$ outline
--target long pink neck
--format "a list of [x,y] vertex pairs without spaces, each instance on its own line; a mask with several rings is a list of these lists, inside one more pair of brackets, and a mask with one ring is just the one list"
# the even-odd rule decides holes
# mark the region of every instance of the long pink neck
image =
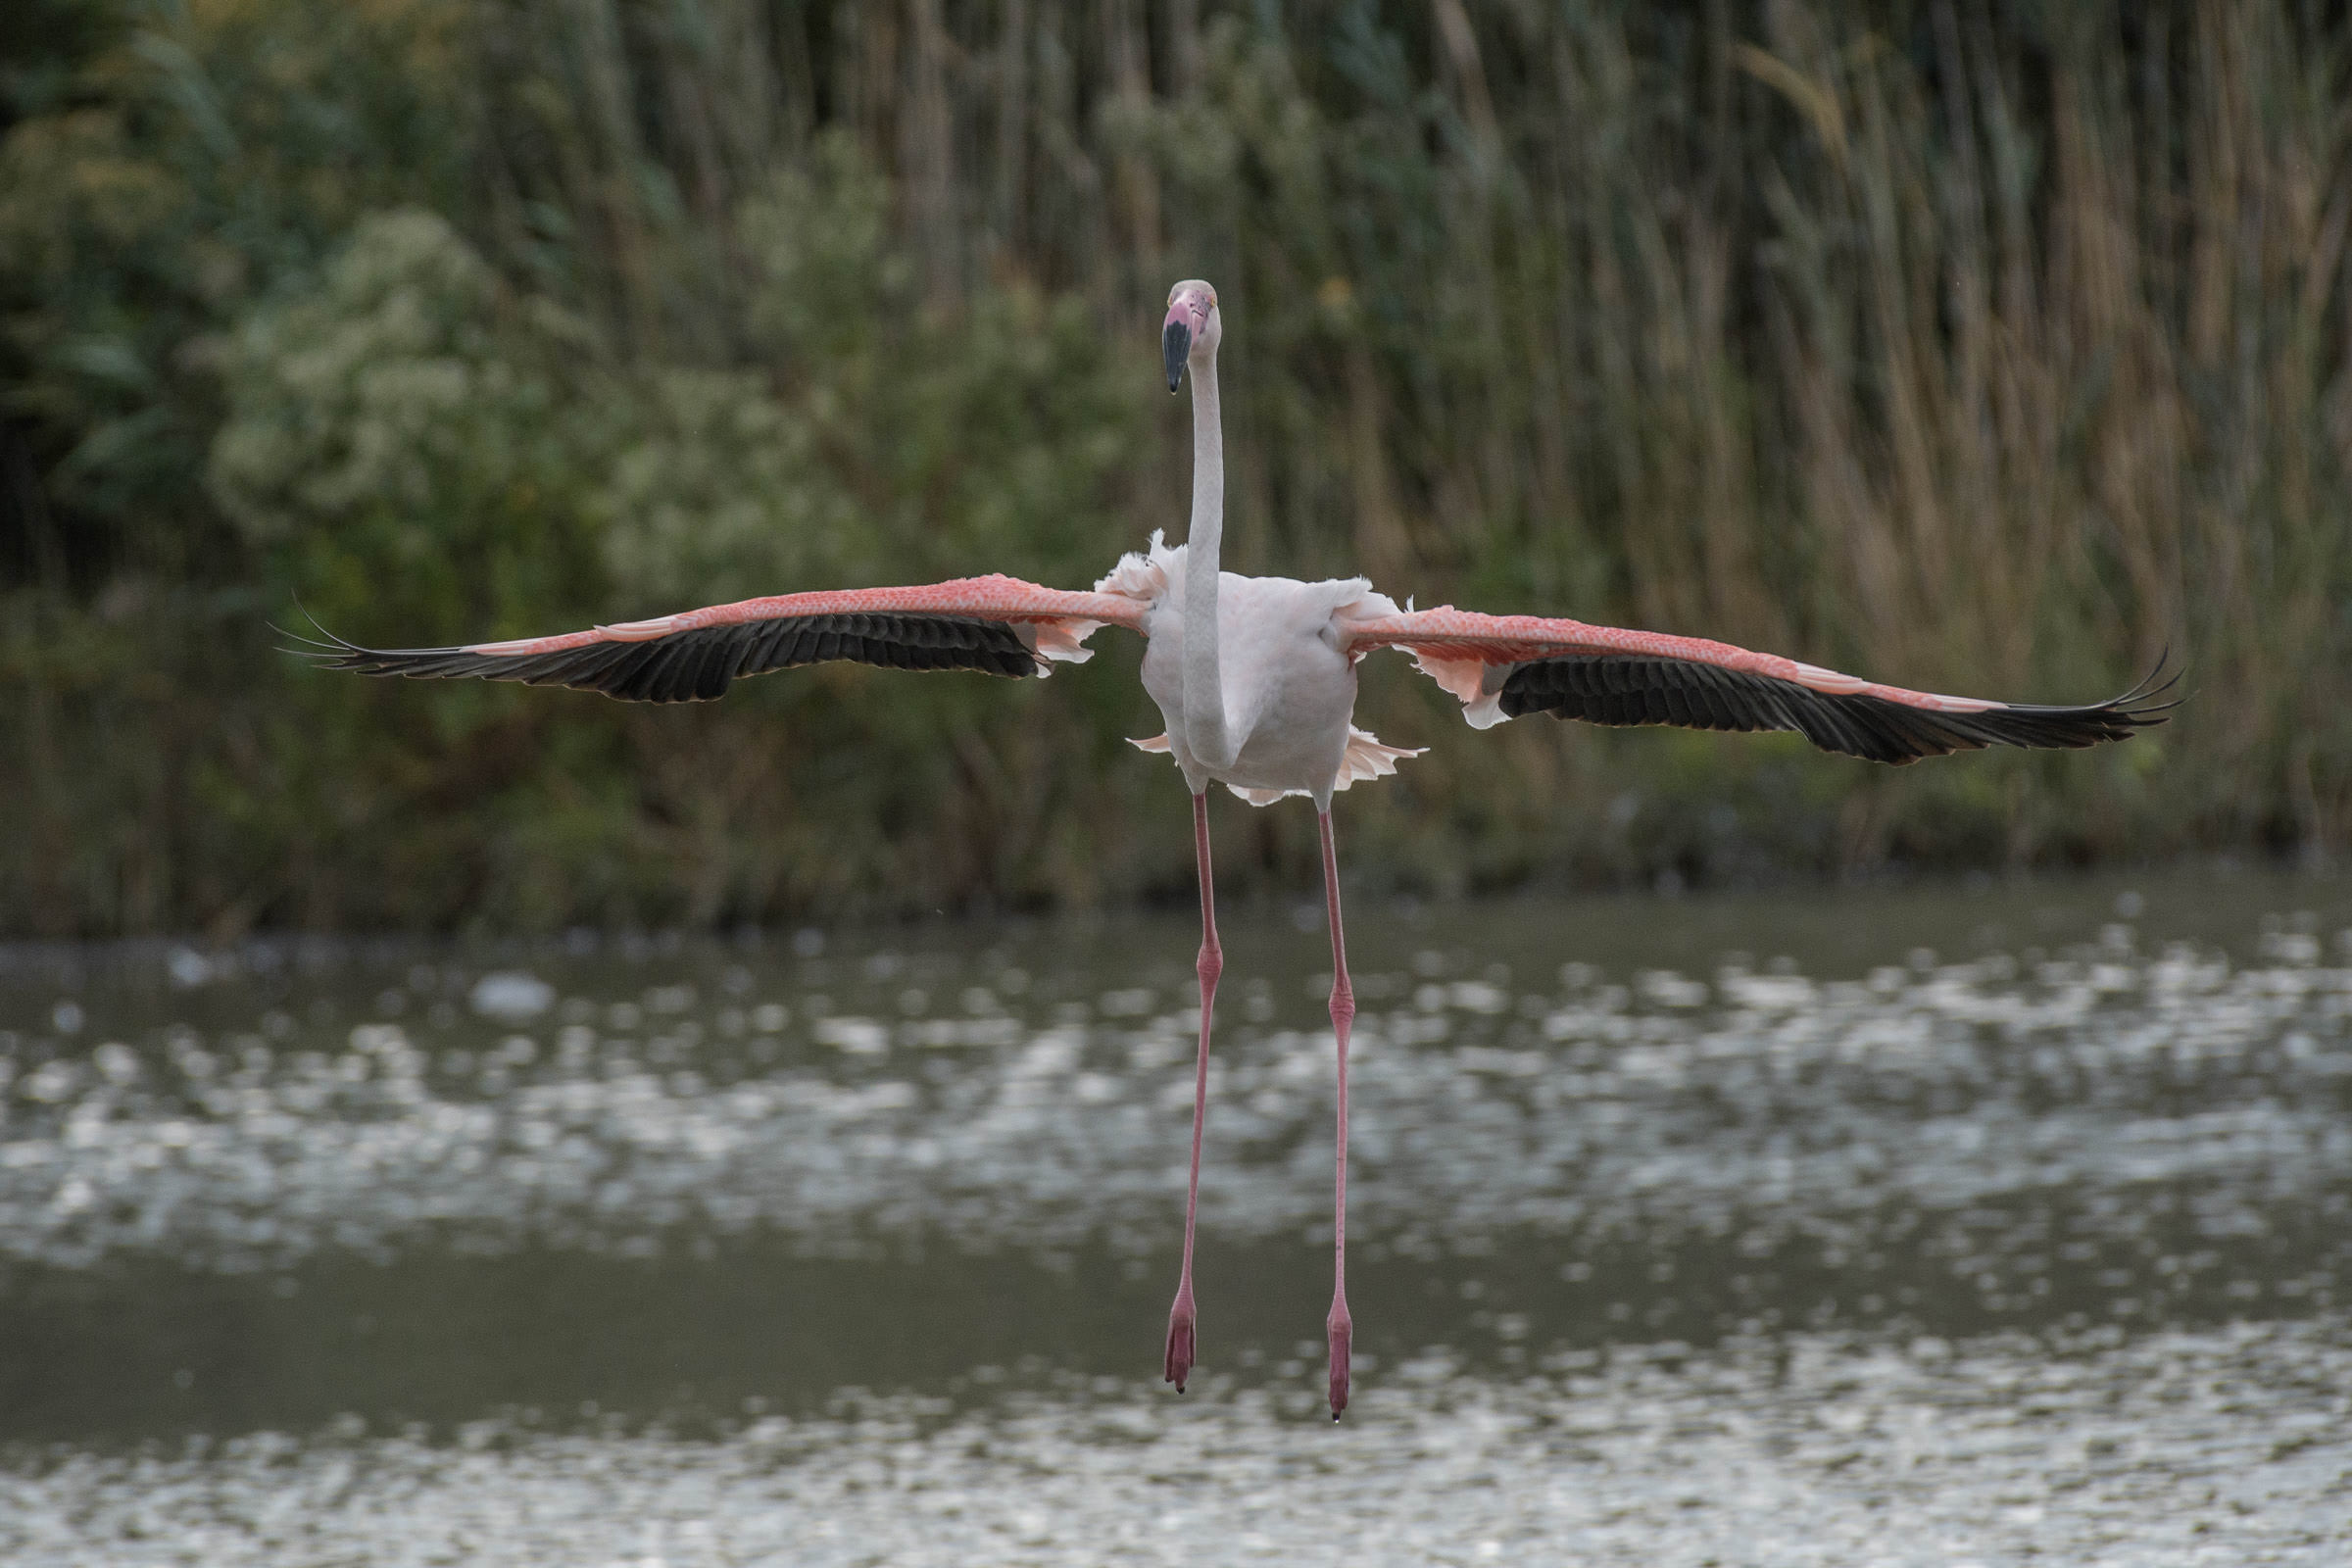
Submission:
[[1195,422],[1195,459],[1193,496],[1186,564],[1183,678],[1186,744],[1197,760],[1210,766],[1227,766],[1234,760],[1228,737],[1219,658],[1218,614],[1224,473],[1219,397],[1213,352],[1192,368]]

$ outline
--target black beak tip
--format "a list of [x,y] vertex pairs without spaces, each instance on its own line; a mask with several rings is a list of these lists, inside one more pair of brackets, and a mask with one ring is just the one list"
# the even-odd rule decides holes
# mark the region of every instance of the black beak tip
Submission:
[[1191,329],[1181,321],[1169,321],[1163,329],[1163,356],[1168,387],[1171,394],[1177,391],[1188,360],[1193,335]]

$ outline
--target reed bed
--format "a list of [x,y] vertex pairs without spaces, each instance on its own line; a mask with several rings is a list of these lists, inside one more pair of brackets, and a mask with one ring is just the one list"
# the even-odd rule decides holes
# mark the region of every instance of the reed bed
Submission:
[[[970,909],[1182,894],[1190,862],[1172,777],[1119,743],[1153,726],[1127,651],[1019,688],[839,669],[756,683],[713,710],[646,712],[568,694],[376,686],[312,674],[274,653],[265,622],[303,606],[347,636],[408,643],[556,627],[742,593],[998,568],[1081,585],[1152,527],[1182,528],[1186,411],[1153,387],[1153,326],[1172,278],[1210,276],[1226,309],[1236,565],[1304,575],[1363,570],[1396,595],[1703,632],[1914,685],[2055,701],[2106,696],[2172,652],[2191,699],[2170,729],[2098,755],[1979,757],[1894,772],[1808,754],[1792,739],[1579,730],[1532,719],[1476,737],[1406,668],[1367,667],[1363,719],[1391,741],[1436,748],[1342,812],[1355,874],[1376,886],[1447,894],[1534,882],[1699,883],[1931,865],[2013,868],[2214,851],[2328,859],[2352,841],[2352,313],[2347,300],[2352,22],[2304,0],[2025,6],[1982,0],[1216,4],[1206,0],[384,0],[329,9],[285,0],[44,1],[0,148],[0,280],[8,422],[0,514],[0,931],[62,934],[198,927],[772,921],[811,911]],[[1310,823],[1219,807],[1236,887],[1305,885]]]

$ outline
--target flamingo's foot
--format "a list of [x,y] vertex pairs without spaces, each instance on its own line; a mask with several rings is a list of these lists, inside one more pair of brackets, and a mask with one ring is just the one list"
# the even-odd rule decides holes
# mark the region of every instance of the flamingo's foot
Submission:
[[1344,1302],[1336,1303],[1327,1321],[1330,1360],[1329,1402],[1334,1422],[1339,1420],[1348,1403],[1350,1385],[1350,1358],[1352,1324]]
[[1164,1365],[1164,1380],[1174,1385],[1178,1393],[1184,1393],[1197,1353],[1196,1317],[1192,1296],[1188,1287],[1179,1293],[1171,1308],[1167,1335]]

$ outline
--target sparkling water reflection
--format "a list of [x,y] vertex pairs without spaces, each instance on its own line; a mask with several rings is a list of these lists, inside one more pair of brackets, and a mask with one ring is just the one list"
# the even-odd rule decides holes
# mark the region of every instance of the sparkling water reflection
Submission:
[[1176,1244],[1190,1087],[1189,936],[1182,918],[699,943],[623,939],[479,951],[340,944],[7,952],[0,959],[0,1557],[37,1561],[950,1561],[1522,1559],[1539,1540],[1622,1561],[2338,1560],[2352,1544],[2346,1264],[2352,1242],[2352,903],[2329,881],[2178,876],[2122,883],[1813,898],[1368,909],[1359,916],[1350,1222],[1362,1398],[1340,1433],[1315,1431],[1332,1102],[1318,922],[1278,910],[1232,919],[1202,1200],[1203,1380],[1184,1401],[1149,1386]]

